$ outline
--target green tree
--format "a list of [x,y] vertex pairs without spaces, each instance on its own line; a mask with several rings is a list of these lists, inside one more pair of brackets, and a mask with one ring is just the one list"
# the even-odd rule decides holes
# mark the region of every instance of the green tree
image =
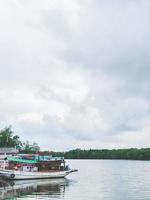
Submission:
[[18,135],[14,135],[14,131],[13,133],[12,129],[11,126],[7,127],[1,130],[0,133],[0,147],[13,147],[20,148],[22,143],[21,142],[19,139],[19,136]]
[[40,151],[40,148],[36,142],[33,142],[32,144],[28,141],[24,142],[23,141],[21,149],[21,153],[35,153]]
[[65,152],[53,152],[52,156],[53,155],[55,156],[59,156],[63,155],[66,159],[121,159],[138,160],[150,160],[150,148],[143,148],[139,149],[135,148],[132,148],[128,149],[111,149],[113,150],[105,149],[94,149],[86,150],[76,149]]

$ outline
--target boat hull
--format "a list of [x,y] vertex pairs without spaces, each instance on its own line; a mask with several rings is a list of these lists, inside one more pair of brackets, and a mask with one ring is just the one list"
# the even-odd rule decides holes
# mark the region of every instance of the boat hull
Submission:
[[59,178],[63,178],[67,176],[69,174],[78,170],[69,170],[65,171],[51,172],[27,172],[12,170],[0,170],[0,177],[13,180],[21,180],[38,179],[42,179]]

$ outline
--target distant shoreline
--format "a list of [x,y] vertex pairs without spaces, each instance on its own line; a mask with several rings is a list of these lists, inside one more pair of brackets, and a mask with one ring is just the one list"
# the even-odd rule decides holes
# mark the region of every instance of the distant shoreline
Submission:
[[91,149],[87,150],[77,149],[64,152],[52,152],[52,155],[55,156],[60,156],[65,158],[66,159],[101,159],[118,160],[143,160],[147,161],[150,160],[150,148],[143,148],[139,149],[135,148],[129,148],[127,149],[111,149],[113,150],[105,149]]

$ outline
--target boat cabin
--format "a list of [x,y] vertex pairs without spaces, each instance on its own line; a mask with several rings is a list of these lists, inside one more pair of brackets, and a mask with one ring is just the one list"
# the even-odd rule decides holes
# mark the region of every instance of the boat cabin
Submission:
[[29,172],[43,172],[60,171],[64,171],[66,166],[65,167],[65,163],[64,158],[56,158],[58,157],[52,158],[45,160],[45,158],[43,158],[43,160],[36,155],[29,155],[31,156],[29,160],[29,156],[23,156],[24,157],[18,156],[11,156],[7,157],[7,166],[6,164],[5,169],[12,170],[24,171]]

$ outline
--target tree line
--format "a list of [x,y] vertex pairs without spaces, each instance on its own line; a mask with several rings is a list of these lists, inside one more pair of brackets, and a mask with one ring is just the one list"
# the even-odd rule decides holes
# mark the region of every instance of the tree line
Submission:
[[127,149],[114,149],[110,150],[106,149],[96,149],[84,150],[78,149],[72,150],[65,152],[53,152],[52,155],[55,156],[61,156],[65,158],[66,159],[120,159],[137,160],[150,160],[150,148],[143,148],[139,149],[135,148],[131,148]]
[[[52,154],[52,156],[60,157],[64,157],[66,159],[120,159],[139,160],[150,160],[150,148],[143,148],[139,149],[135,148],[131,148],[127,149],[111,149],[113,150],[105,149],[90,149],[88,150],[76,149],[64,152],[57,152],[45,151],[42,153],[49,154],[47,155]],[[14,135],[14,133],[10,125],[9,127],[8,127],[3,128],[5,129],[0,130],[0,147],[15,147],[17,148],[19,152],[26,153],[33,153],[37,152],[41,149],[40,148],[36,142],[32,144],[27,141],[26,142],[22,142],[19,137],[18,135]]]

